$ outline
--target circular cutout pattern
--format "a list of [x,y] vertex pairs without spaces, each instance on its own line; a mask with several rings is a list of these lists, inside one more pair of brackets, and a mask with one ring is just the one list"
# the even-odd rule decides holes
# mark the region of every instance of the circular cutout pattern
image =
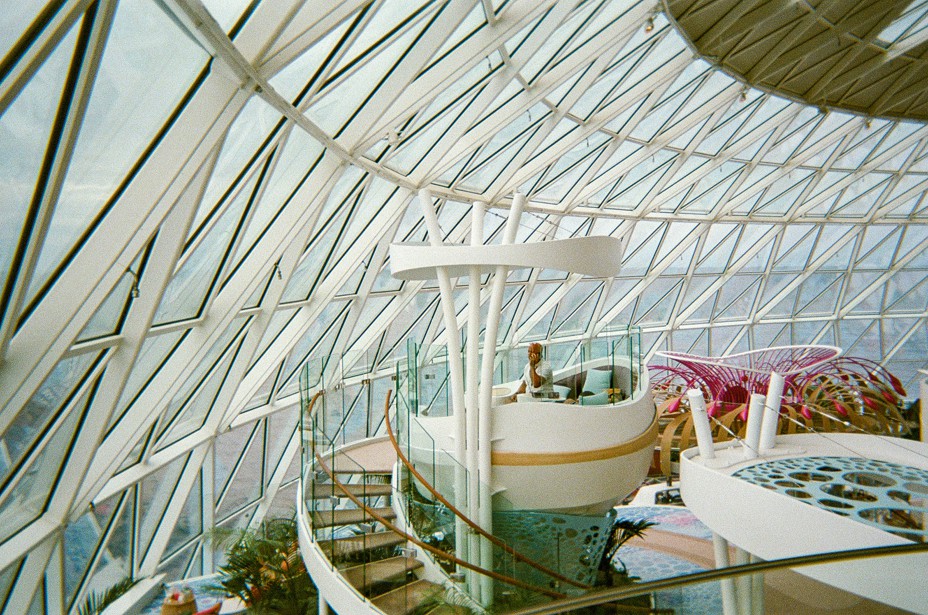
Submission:
[[739,470],[734,476],[834,514],[848,518],[916,542],[928,542],[928,470],[883,461],[849,457],[799,457],[759,463]]
[[847,509],[853,508],[853,505],[849,503],[831,499],[823,498],[825,499],[819,499],[818,503],[830,508]]
[[883,525],[887,525],[896,528],[907,530],[926,530],[925,526],[924,515],[918,513],[914,514],[908,509],[898,508],[872,508],[862,510],[858,512],[861,518]]
[[792,472],[789,476],[794,479],[806,482],[812,481],[815,482],[826,482],[832,479],[832,477],[821,473],[800,471],[802,472]]
[[847,500],[863,502],[875,502],[879,497],[863,489],[859,489],[842,483],[830,483],[821,487],[821,490],[827,494]]
[[844,474],[843,478],[848,482],[866,487],[890,487],[896,485],[896,481],[890,477],[883,474],[879,474],[874,472],[850,472]]

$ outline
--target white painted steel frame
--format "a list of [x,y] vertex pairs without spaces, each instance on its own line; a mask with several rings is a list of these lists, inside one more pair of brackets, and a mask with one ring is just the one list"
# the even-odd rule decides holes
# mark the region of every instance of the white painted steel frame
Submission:
[[[26,558],[17,584],[6,605],[13,612],[28,610],[43,578],[52,611],[67,608],[60,528],[86,514],[88,504],[129,489],[176,459],[189,455],[166,520],[158,528],[138,570],[158,567],[189,486],[203,476],[203,525],[214,522],[212,442],[227,430],[293,408],[297,398],[281,394],[283,365],[346,280],[369,256],[373,267],[349,301],[344,335],[331,348],[358,357],[391,332],[391,322],[411,306],[423,283],[406,283],[372,324],[359,320],[380,272],[390,261],[384,250],[402,226],[409,200],[424,187],[440,202],[470,202],[476,197],[467,187],[444,179],[456,164],[491,157],[504,167],[478,198],[487,204],[488,219],[511,206],[508,195],[530,182],[537,186],[572,180],[562,200],[532,198],[525,217],[547,220],[534,234],[520,226],[520,238],[540,239],[574,215],[614,224],[614,234],[629,242],[643,222],[697,224],[678,245],[664,232],[643,275],[617,302],[609,294],[624,279],[607,278],[584,334],[592,337],[639,304],[639,298],[665,279],[682,285],[665,322],[645,323],[646,355],[687,331],[735,329],[723,352],[734,351],[765,327],[816,325],[815,341],[840,343],[847,322],[901,330],[878,350],[877,360],[891,365],[925,340],[928,308],[895,309],[880,295],[898,281],[926,273],[921,254],[928,248],[924,212],[928,175],[919,181],[928,151],[928,128],[920,126],[820,189],[847,147],[877,130],[866,117],[849,120],[819,139],[797,146],[782,164],[767,158],[803,111],[794,104],[770,121],[739,128],[714,157],[699,149],[740,103],[740,85],[729,81],[689,115],[675,113],[648,139],[637,133],[694,62],[682,51],[635,83],[624,83],[618,59],[632,40],[643,46],[671,41],[677,34],[667,26],[642,39],[642,27],[654,6],[635,3],[602,25],[602,32],[577,50],[567,46],[554,54],[535,78],[523,74],[569,18],[580,9],[572,2],[511,1],[496,12],[488,2],[462,0],[429,7],[402,31],[411,31],[437,15],[436,23],[399,62],[386,67],[374,104],[363,106],[339,135],[327,134],[304,114],[324,95],[360,72],[376,53],[335,78],[335,69],[383,12],[386,2],[260,3],[232,41],[198,0],[172,0],[164,6],[213,56],[211,69],[143,166],[17,330],[13,328],[53,214],[72,148],[80,134],[117,1],[101,3],[65,126],[23,268],[15,271],[13,311],[0,329],[0,429],[8,428],[64,358],[100,351],[107,353],[92,375],[100,377],[83,426],[45,513],[0,545],[0,568]],[[285,117],[287,123],[247,176],[298,129],[326,148],[322,161],[254,246],[241,245],[242,234],[230,250],[248,255],[206,299],[206,310],[194,319],[151,328],[151,318],[172,274],[205,236],[205,232],[182,254],[193,217],[230,127],[254,95]],[[298,312],[259,358],[255,355],[299,263],[319,256],[307,249],[333,187],[352,168],[399,186],[404,195],[381,208],[368,225],[340,238],[334,255],[339,259],[308,298],[290,307]],[[166,422],[168,405],[200,363],[227,354],[232,360],[201,429],[160,451],[147,443],[141,465],[116,475],[117,468],[150,427]],[[403,126],[433,121],[432,100],[492,57],[497,63],[485,82],[474,83],[465,103],[436,112],[450,122],[408,176],[398,171],[368,153],[395,130],[400,144],[419,137],[402,133]],[[65,2],[0,83],[0,113],[9,107],[92,3],[82,0]],[[370,7],[296,106],[271,85],[273,77],[365,7]],[[150,244],[152,252],[118,334],[77,344],[73,343],[137,258]],[[699,256],[708,254],[713,224],[768,225],[749,249],[733,253],[717,279],[691,297]],[[513,348],[587,280],[571,275],[530,314],[526,307],[534,293],[550,293],[551,283],[534,274],[526,282],[504,281],[507,287],[525,287],[504,344]],[[186,335],[113,431],[105,434],[107,422],[123,410],[118,403],[146,339],[178,332]],[[787,247],[789,226],[799,222],[821,229],[847,224],[849,229],[831,244],[817,236],[804,267],[788,272],[794,279],[762,301],[774,270],[774,256]],[[802,314],[799,292],[845,250],[851,250],[833,312]],[[891,263],[854,290],[849,283],[867,258],[873,227],[900,228]],[[729,163],[743,166],[737,177],[704,214],[671,207]],[[664,151],[676,156],[638,202],[622,204],[617,181]],[[760,277],[758,293],[742,319],[717,319],[719,294],[749,274]],[[811,172],[812,178],[780,216],[741,209],[779,187],[793,173]],[[842,199],[892,163],[897,165],[863,213],[820,212],[833,199]],[[492,152],[487,143],[511,122],[542,107],[545,117],[517,137],[525,142],[514,154]],[[454,52],[436,61],[434,55],[475,9],[484,11],[486,22],[463,40]],[[606,79],[627,91],[598,101],[585,118],[573,111],[586,91]],[[429,326],[430,341],[458,339],[465,313]],[[269,508],[288,464],[280,462],[251,522]],[[573,178],[557,162],[579,151],[591,163]],[[499,270],[491,288],[479,289],[477,302],[498,305]],[[238,317],[248,324],[222,348],[212,348]],[[278,379],[265,404],[249,405],[267,379]],[[770,249],[770,261],[761,273],[751,269],[752,259]],[[267,284],[259,305],[244,308],[251,294]],[[461,241],[469,230],[466,222],[454,228],[450,241]],[[674,273],[674,260],[693,254],[683,274]],[[749,171],[770,166],[773,172],[755,182]],[[618,162],[612,159],[628,144],[640,148]],[[789,319],[776,310],[795,293]],[[899,86],[886,94],[912,100],[913,93]],[[903,217],[897,209],[913,199],[922,201]],[[707,162],[681,180],[684,169],[702,159]],[[295,440],[289,439],[284,457],[295,455]],[[511,43],[520,32],[528,32],[516,50]],[[877,296],[882,310],[864,312]],[[621,114],[630,114],[624,126],[611,125]],[[585,145],[603,136],[599,151]],[[867,70],[860,66],[845,75],[844,80]],[[708,322],[693,320],[708,307]],[[575,36],[593,35],[585,25]],[[693,131],[687,145],[676,142]]]

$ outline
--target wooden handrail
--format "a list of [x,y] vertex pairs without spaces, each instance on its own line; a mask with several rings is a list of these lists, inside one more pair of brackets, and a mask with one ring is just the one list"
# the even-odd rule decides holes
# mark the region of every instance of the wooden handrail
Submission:
[[390,426],[389,408],[392,390],[388,390],[385,407],[385,422],[388,435],[400,460],[404,465],[427,489],[436,499],[477,533],[486,538],[492,543],[511,555],[516,559],[558,580],[583,589],[593,589],[590,585],[578,582],[550,569],[526,556],[518,552],[512,547],[494,535],[488,532],[472,520],[439,493],[418,471],[403,453]]
[[335,474],[316,450],[315,454],[316,460],[329,477],[333,484],[343,491],[346,496],[375,520],[383,524],[386,528],[410,542],[433,554],[440,559],[447,560],[460,566],[514,586],[543,594],[553,598],[566,598],[565,594],[541,587],[534,586],[520,580],[503,575],[494,571],[484,569],[434,547],[405,532],[387,519],[379,514],[348,490],[338,479]]

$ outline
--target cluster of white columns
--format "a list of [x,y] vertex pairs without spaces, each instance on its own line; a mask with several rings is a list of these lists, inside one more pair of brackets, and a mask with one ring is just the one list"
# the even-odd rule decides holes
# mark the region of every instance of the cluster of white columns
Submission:
[[[446,267],[440,266],[436,268],[448,346],[450,387],[454,420],[454,452],[458,463],[455,479],[456,504],[487,532],[492,532],[491,449],[491,414],[494,360],[500,312],[509,268],[505,265],[497,265],[489,299],[489,308],[482,363],[480,357],[480,291],[481,271],[478,266],[470,266],[469,271],[466,353],[462,359],[450,274]],[[456,523],[456,552],[470,562],[487,569],[493,569],[492,543],[472,532],[459,518]],[[429,190],[420,190],[419,199],[427,226],[430,246],[441,246],[443,237]],[[473,598],[486,606],[492,602],[492,579],[467,571],[465,575]],[[502,239],[504,245],[514,242],[525,200],[523,195],[515,194]],[[485,208],[484,203],[474,202],[470,243],[474,248],[483,245]],[[466,504],[460,499],[466,494]]]
[[[756,459],[762,452],[775,449],[781,399],[784,387],[784,377],[772,371],[766,396],[758,393],[751,394],[744,442],[742,442],[744,459]],[[724,615],[745,615],[764,613],[764,603],[763,574],[755,574],[721,580],[721,589]],[[710,423],[703,394],[700,389],[689,389],[687,393],[700,456],[705,462],[716,458]],[[717,569],[727,568],[732,564],[729,551],[730,546],[727,540],[713,531],[714,555]],[[758,561],[756,557],[734,546],[734,565],[742,565]]]

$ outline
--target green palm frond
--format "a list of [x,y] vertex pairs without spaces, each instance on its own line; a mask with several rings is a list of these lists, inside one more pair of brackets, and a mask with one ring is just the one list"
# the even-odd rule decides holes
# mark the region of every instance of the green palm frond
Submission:
[[130,577],[126,577],[101,592],[91,592],[85,599],[83,603],[78,610],[79,615],[96,615],[103,612],[106,608],[124,594],[136,584],[136,581]]

